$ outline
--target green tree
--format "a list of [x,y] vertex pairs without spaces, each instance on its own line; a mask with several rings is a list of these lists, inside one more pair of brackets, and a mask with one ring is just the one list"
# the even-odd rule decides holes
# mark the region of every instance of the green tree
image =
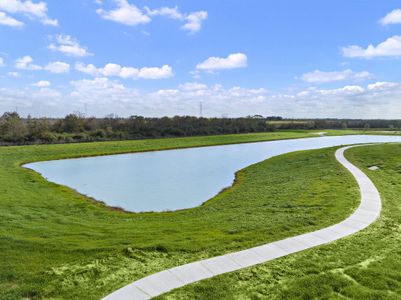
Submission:
[[62,131],[68,133],[78,133],[83,131],[84,129],[84,117],[78,113],[73,113],[75,114],[70,114],[65,117],[62,123]]
[[17,112],[7,112],[3,114],[3,115],[0,119],[0,134],[3,138],[3,140],[10,142],[23,142],[26,131],[25,125]]

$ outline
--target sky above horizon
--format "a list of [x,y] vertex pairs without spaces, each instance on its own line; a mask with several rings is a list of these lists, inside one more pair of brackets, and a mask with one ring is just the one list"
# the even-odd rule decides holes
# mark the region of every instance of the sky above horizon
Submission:
[[85,113],[89,116],[102,116],[113,114],[121,116],[140,115],[149,116],[200,115],[200,102],[203,108],[203,116],[221,116],[236,117],[259,114],[266,116],[278,115],[291,118],[401,118],[401,5],[400,1],[356,0],[299,0],[264,1],[210,0],[197,1],[171,0],[74,0],[66,1],[46,0],[0,0],[0,113],[17,110],[22,115],[61,117],[73,112]]

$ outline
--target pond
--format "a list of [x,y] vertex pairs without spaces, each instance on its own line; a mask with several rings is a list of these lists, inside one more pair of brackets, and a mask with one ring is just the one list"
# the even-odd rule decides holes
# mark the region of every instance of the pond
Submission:
[[274,156],[295,151],[314,149],[350,144],[386,142],[401,142],[401,136],[389,136],[355,135],[357,136],[323,137],[263,142],[173,150],[105,156],[31,163],[23,166],[34,170],[39,173],[49,181],[67,186],[83,194],[104,202],[109,206],[120,207],[125,210],[134,212],[175,210],[196,207],[214,196],[224,188],[232,185],[235,176],[235,172],[248,166]]

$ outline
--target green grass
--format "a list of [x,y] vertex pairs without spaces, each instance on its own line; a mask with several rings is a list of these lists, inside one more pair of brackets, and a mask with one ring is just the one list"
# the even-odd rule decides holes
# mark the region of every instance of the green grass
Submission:
[[[354,148],[346,152],[346,156],[368,174],[374,182],[381,194],[383,202],[383,208],[381,218],[375,223],[361,232],[328,245],[325,245],[241,271],[228,274],[185,287],[160,298],[165,299],[341,299],[401,299],[401,145],[395,144]],[[376,171],[367,170],[372,165],[380,166],[380,170]]]
[[389,136],[396,135],[400,135],[401,133],[400,131],[393,131],[382,129],[371,129],[367,130],[357,129],[341,129],[339,130],[330,129],[326,130],[314,130],[314,132],[326,132],[327,137],[328,136],[349,135],[391,135]]
[[39,298],[66,299],[96,299],[134,280],[163,269],[196,260],[242,249],[317,229],[338,222],[351,213],[357,204],[357,188],[351,176],[333,158],[334,149],[328,149],[289,154],[271,159],[249,167],[237,173],[237,183],[200,207],[176,212],[135,214],[112,210],[69,189],[46,181],[37,174],[19,167],[24,162],[72,157],[222,144],[312,136],[307,132],[278,132],[276,133],[119,142],[0,148],[0,276],[0,299]]

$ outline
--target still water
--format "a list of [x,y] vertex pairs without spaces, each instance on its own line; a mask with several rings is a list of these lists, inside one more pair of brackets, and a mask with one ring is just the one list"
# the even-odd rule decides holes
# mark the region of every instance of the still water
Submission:
[[300,150],[315,149],[342,145],[362,143],[391,142],[401,142],[401,137],[393,136],[362,136],[323,137],[242,144],[152,152],[72,159],[32,163],[24,166],[36,171],[50,181],[70,187],[81,193],[105,202],[109,206],[119,207],[132,212],[176,210],[198,206],[215,195],[224,188],[230,186],[233,182],[235,172],[250,165],[264,160],[273,156]]

